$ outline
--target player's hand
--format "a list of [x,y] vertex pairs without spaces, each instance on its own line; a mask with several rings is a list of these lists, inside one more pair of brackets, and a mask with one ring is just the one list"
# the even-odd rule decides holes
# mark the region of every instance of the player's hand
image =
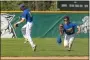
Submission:
[[15,23],[14,26],[14,28],[18,27],[18,24]]

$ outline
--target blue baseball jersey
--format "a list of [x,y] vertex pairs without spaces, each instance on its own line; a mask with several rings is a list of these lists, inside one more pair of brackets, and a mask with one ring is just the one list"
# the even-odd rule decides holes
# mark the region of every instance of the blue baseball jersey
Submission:
[[77,24],[69,22],[69,24],[64,24],[64,32],[68,35],[70,35],[75,33],[75,29],[77,26]]
[[32,22],[32,16],[31,18],[29,9],[25,9],[21,15],[21,18],[25,18],[26,22]]

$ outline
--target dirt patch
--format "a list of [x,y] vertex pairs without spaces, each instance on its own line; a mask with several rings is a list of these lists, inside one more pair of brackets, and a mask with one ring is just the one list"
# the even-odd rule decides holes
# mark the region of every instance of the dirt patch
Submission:
[[89,60],[89,57],[87,56],[80,57],[74,56],[76,57],[70,57],[67,56],[63,57],[1,57],[1,60]]

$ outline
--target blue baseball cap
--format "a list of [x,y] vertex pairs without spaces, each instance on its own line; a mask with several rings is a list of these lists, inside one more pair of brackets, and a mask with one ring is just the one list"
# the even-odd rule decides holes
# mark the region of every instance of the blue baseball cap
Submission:
[[19,7],[21,8],[26,6],[24,4],[20,4]]
[[65,16],[64,19],[68,19],[69,21],[69,16]]

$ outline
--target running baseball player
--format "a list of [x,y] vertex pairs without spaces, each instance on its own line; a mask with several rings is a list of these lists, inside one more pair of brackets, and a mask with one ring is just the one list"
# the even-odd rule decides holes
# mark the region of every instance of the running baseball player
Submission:
[[32,16],[31,13],[28,8],[26,8],[24,4],[20,4],[20,9],[23,11],[21,15],[21,20],[14,24],[14,27],[18,27],[19,24],[25,21],[26,21],[26,24],[22,27],[21,31],[22,30],[23,37],[25,38],[25,42],[23,43],[26,43],[28,41],[30,44],[34,52],[36,50],[36,46],[33,42],[31,36],[31,30],[33,22]]
[[[68,51],[70,51],[73,43],[73,41],[75,37],[75,35],[80,33],[80,28],[81,27],[77,26],[77,24],[70,22],[69,16],[65,16],[64,19],[64,24],[60,24],[59,27],[60,35],[63,35],[64,33],[64,47],[67,48]],[[78,29],[77,33],[75,33],[75,29],[77,28]]]

